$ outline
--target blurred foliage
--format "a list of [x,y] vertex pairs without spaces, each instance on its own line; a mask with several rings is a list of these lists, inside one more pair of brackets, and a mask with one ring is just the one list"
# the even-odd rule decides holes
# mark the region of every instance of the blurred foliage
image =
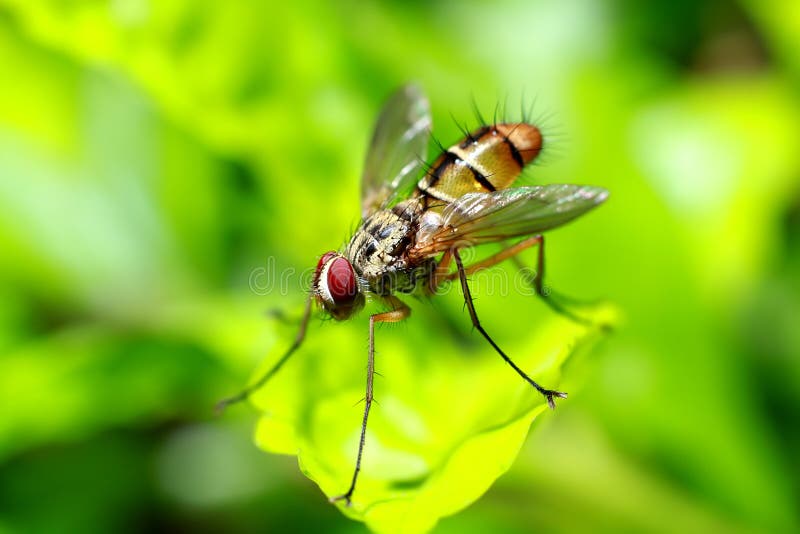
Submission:
[[[297,276],[285,290],[258,295],[250,287],[252,272],[313,267],[316,255],[340,244],[358,219],[358,176],[373,119],[385,95],[405,80],[418,80],[431,97],[436,135],[445,145],[461,136],[451,117],[469,122],[472,98],[487,115],[499,103],[533,102],[551,143],[529,181],[590,183],[611,189],[611,201],[582,221],[553,232],[548,242],[548,281],[559,290],[584,298],[607,297],[623,309],[627,322],[595,350],[572,362],[563,388],[576,393],[540,420],[508,473],[474,506],[439,523],[436,532],[619,531],[795,531],[800,529],[800,336],[800,8],[796,1],[713,0],[645,3],[617,0],[398,3],[114,1],[0,1],[0,406],[0,531],[266,530],[363,531],[361,524],[346,520],[288,458],[262,454],[250,444],[254,414],[242,408],[212,419],[213,402],[240,387],[264,356],[278,354],[293,336],[292,327],[264,317],[264,310],[281,307],[292,319],[304,296]],[[378,405],[369,423],[388,449],[415,441],[391,399],[430,404],[419,369],[450,370],[449,380],[470,384],[485,372],[489,407],[530,417],[538,408],[502,362],[470,331],[457,292],[430,304],[416,303],[409,324],[379,331]],[[345,324],[313,324],[308,346],[257,401],[266,408],[302,377],[341,393],[330,405],[350,426],[339,429],[347,450],[323,450],[317,462],[348,472],[352,465],[352,436],[360,419],[366,327],[364,317]],[[476,304],[488,330],[513,354],[535,365],[534,345],[553,315],[530,296],[483,297]],[[460,399],[449,399],[453,426],[473,408]],[[414,416],[444,422],[448,405],[417,412]],[[317,481],[327,492],[341,491],[333,474]],[[502,457],[475,464],[501,474]]]
[[[377,334],[378,398],[368,429],[368,442],[352,505],[339,504],[345,514],[366,521],[372,530],[380,532],[427,532],[439,518],[461,510],[482,495],[496,479],[508,469],[519,452],[532,420],[547,408],[545,398],[494,358],[476,358],[486,350],[483,342],[454,353],[451,339],[433,339],[428,332],[413,332],[409,330],[390,336],[385,330]],[[343,494],[350,482],[359,440],[361,414],[353,410],[353,400],[364,394],[364,359],[328,358],[331,342],[337,347],[359,347],[359,339],[351,336],[303,345],[304,361],[289,368],[261,391],[254,401],[264,412],[255,438],[260,446],[270,452],[297,454],[303,471],[331,497]],[[572,363],[572,356],[585,354],[601,334],[597,327],[585,327],[565,318],[544,321],[507,349],[517,356],[515,362],[549,387],[556,387],[559,368]],[[591,317],[598,323],[610,324],[613,320],[613,308],[596,306]],[[496,288],[481,274],[473,276],[473,287]],[[465,367],[465,356],[473,360]]]

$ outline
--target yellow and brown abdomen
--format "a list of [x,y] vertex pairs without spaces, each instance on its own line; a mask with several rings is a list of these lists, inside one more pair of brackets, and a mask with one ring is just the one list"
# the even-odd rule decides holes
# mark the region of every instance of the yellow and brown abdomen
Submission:
[[507,123],[483,127],[470,134],[459,143],[452,146],[438,157],[430,169],[417,184],[417,194],[427,196],[443,202],[452,202],[464,194],[474,192],[489,192],[509,187],[517,178],[526,164],[536,158],[542,147],[542,138],[540,130],[535,126],[525,123]]

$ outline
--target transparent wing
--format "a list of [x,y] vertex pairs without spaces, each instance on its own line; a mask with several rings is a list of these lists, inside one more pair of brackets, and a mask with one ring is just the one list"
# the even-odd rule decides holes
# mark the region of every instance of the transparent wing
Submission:
[[440,215],[427,213],[418,231],[416,244],[410,253],[415,258],[426,257],[454,247],[468,246],[539,233],[567,223],[600,204],[608,197],[608,192],[600,187],[557,184],[543,186],[523,187],[501,190],[489,193],[468,193],[447,206]]
[[392,95],[384,106],[375,127],[366,159],[362,180],[362,216],[366,217],[378,209],[391,203],[399,197],[407,193],[417,177],[427,156],[428,139],[430,134],[431,118],[428,100],[418,86],[410,84],[402,87]]

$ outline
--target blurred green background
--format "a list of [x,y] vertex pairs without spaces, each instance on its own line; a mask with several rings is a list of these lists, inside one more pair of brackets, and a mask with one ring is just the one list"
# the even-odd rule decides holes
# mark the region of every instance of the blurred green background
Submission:
[[[358,179],[372,123],[384,98],[401,83],[416,79],[431,97],[436,135],[446,145],[461,137],[451,116],[474,127],[472,98],[487,115],[508,97],[511,117],[522,98],[542,117],[548,150],[531,173],[533,183],[568,182],[606,186],[613,194],[606,206],[548,239],[549,281],[568,294],[612,299],[625,314],[624,324],[574,370],[583,386],[538,423],[510,471],[473,507],[440,523],[436,532],[623,531],[798,531],[800,520],[800,2],[774,0],[639,2],[628,0],[441,2],[223,2],[176,0],[0,1],[0,532],[317,530],[362,533],[364,526],[346,519],[298,469],[294,458],[263,454],[253,444],[254,409],[242,406],[214,419],[212,404],[241,386],[264,355],[289,343],[293,329],[264,315],[276,305],[294,317],[304,297],[299,282],[262,296],[249,289],[250,274],[274,258],[274,268],[303,270],[344,240],[358,218]],[[501,338],[508,339],[540,312],[540,304],[484,300],[479,303]],[[426,324],[442,313],[459,328],[450,333],[454,353],[471,334],[457,297],[438,307],[417,304],[407,331],[424,341]],[[345,325],[312,323],[312,335],[324,341],[340,328],[367,339],[364,316]],[[332,346],[331,359],[364,359],[364,345]]]

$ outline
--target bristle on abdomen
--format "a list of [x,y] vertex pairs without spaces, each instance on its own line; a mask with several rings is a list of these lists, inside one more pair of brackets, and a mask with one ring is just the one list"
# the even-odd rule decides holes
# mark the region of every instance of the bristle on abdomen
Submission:
[[440,201],[451,202],[463,195],[472,192],[489,192],[509,187],[517,178],[526,164],[536,158],[542,147],[542,137],[538,127],[525,123],[506,123],[483,127],[471,133],[459,143],[452,146],[439,156],[428,172],[418,183],[418,194],[429,196]]

